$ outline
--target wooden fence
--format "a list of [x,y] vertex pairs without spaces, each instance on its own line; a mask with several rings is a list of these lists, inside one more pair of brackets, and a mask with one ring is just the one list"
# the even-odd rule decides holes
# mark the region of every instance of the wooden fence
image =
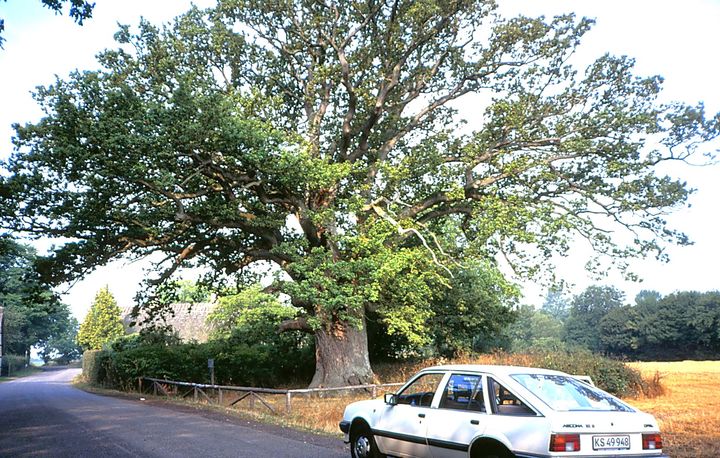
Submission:
[[[285,395],[284,412],[289,415],[292,411],[292,402],[293,396],[312,395],[322,395],[335,392],[341,394],[349,392],[363,390],[369,393],[373,398],[378,397],[378,388],[399,387],[404,383],[374,384],[349,386],[330,388],[300,389],[291,389],[287,390],[252,387],[228,386],[195,383],[145,377],[139,377],[138,382],[138,389],[142,394],[151,389],[154,395],[177,396],[184,398],[188,397],[192,394],[194,400],[198,402],[201,398],[212,404],[224,405],[228,407],[233,406],[243,400],[248,399],[252,409],[256,400],[274,414],[278,413],[277,409],[263,395]],[[235,398],[226,405],[226,396],[230,393],[237,393]],[[146,382],[150,382],[149,386]]]

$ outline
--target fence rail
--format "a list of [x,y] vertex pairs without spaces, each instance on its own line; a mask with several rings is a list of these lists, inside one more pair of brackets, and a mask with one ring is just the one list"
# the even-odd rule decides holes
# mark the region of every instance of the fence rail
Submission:
[[[154,395],[161,394],[170,397],[174,395],[179,395],[183,398],[188,397],[192,392],[193,398],[197,402],[202,396],[209,403],[216,403],[220,405],[225,405],[225,393],[230,392],[239,392],[238,398],[229,403],[228,406],[232,406],[247,398],[249,399],[252,408],[256,400],[274,414],[279,412],[261,395],[285,395],[285,413],[289,415],[292,411],[292,397],[298,395],[305,395],[335,392],[342,392],[362,390],[369,391],[372,397],[377,397],[379,388],[399,387],[404,383],[372,384],[325,388],[291,389],[285,390],[254,387],[229,386],[223,385],[204,384],[147,377],[139,377],[138,382],[138,389],[142,394],[146,388],[144,382],[151,382]],[[181,395],[181,388],[190,388]],[[208,393],[212,394],[216,393],[216,398],[211,397]]]

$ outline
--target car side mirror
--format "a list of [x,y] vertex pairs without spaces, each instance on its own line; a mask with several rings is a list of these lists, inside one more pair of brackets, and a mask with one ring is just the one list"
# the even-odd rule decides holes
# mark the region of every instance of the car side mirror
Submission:
[[389,405],[393,406],[398,404],[397,396],[395,394],[391,393],[386,393],[384,396],[384,402]]

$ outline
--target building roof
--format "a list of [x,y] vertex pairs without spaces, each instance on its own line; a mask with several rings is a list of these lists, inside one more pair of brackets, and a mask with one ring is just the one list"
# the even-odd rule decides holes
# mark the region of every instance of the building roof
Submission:
[[[206,324],[206,319],[211,312],[215,305],[214,303],[178,303],[169,305],[171,312],[162,317],[156,317],[153,322],[158,325],[170,325],[183,341],[193,341],[204,342],[208,340],[212,328]],[[142,323],[147,314],[143,314],[136,320],[140,323],[132,327],[130,324],[133,320],[131,316],[133,307],[129,306],[122,309],[122,315],[125,332],[129,334],[138,332],[148,325]]]

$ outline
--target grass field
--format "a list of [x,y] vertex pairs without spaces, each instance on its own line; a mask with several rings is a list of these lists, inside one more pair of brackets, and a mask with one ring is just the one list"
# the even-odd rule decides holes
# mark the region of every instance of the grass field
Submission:
[[681,362],[649,362],[628,364],[648,376],[659,373],[665,393],[652,399],[627,399],[629,403],[645,411],[653,414],[659,422],[663,435],[664,451],[674,458],[720,457],[720,361],[685,361]]

